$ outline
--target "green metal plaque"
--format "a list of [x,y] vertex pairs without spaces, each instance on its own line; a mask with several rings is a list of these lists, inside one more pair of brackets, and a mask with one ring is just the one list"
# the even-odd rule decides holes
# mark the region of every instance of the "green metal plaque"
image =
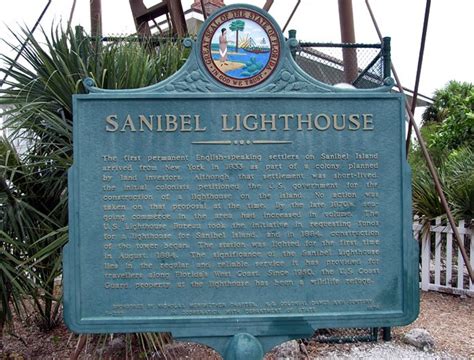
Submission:
[[[410,172],[404,154],[404,112],[402,95],[389,93],[390,85],[370,91],[340,89],[319,83],[300,70],[291,57],[291,41],[285,41],[275,22],[263,11],[252,6],[236,5],[224,8],[208,19],[192,47],[190,59],[174,77],[148,88],[116,91],[99,89],[88,79],[89,94],[74,96],[74,165],[70,171],[70,240],[64,251],[64,301],[66,322],[71,329],[79,333],[169,331],[177,338],[186,338],[209,344],[232,359],[232,344],[249,343],[256,354],[284,340],[309,336],[319,327],[387,327],[412,322],[418,313],[417,245],[411,234]],[[234,39],[238,28],[241,39]]]

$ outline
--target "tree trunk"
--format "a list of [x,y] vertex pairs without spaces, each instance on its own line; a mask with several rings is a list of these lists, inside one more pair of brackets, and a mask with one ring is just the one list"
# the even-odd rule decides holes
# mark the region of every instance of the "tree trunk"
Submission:
[[239,47],[238,42],[238,38],[239,30],[236,30],[236,39],[235,50],[237,54],[238,52]]

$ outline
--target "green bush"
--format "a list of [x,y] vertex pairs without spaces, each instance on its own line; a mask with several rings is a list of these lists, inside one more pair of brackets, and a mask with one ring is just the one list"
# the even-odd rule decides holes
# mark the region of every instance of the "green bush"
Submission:
[[[82,82],[84,78],[91,77],[99,87],[114,89],[145,87],[156,83],[176,72],[185,61],[187,51],[180,43],[167,40],[160,41],[158,47],[151,46],[151,42],[123,41],[104,44],[88,37],[79,26],[73,30],[52,29],[48,35],[44,32],[37,37],[25,30],[16,36],[19,43],[28,42],[17,63],[13,57],[2,56],[1,72],[5,73],[11,66],[11,71],[0,94],[0,104],[8,106],[3,130],[9,135],[0,142],[0,210],[2,217],[0,224],[0,261],[0,288],[2,295],[0,313],[0,326],[11,319],[11,299],[14,305],[24,292],[31,295],[38,314],[40,326],[45,329],[53,328],[58,320],[60,301],[54,294],[54,280],[62,273],[61,262],[61,248],[67,242],[68,226],[67,170],[72,165],[72,94],[85,92]],[[18,51],[19,46],[11,43],[10,48]],[[40,44],[39,37],[46,39]],[[33,282],[37,290],[32,291]]]
[[[458,219],[465,219],[469,221],[473,218],[474,204],[474,85],[470,83],[451,81],[443,88],[435,92],[433,104],[424,111],[421,131],[429,152],[438,171],[445,194],[453,214]],[[413,204],[414,214],[422,217],[426,220],[430,220],[437,216],[445,216],[445,211],[441,204],[432,179],[418,144],[414,143],[409,160],[413,170]]]

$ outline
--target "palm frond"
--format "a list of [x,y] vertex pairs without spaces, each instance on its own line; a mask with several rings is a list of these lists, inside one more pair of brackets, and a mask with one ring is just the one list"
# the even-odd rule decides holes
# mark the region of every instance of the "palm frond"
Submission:
[[[128,41],[106,43],[88,38],[81,27],[62,29],[56,25],[47,33],[43,28],[37,37],[26,29],[11,32],[18,43],[28,42],[18,62],[12,57],[0,55],[3,64],[0,72],[5,73],[11,66],[11,72],[0,93],[0,105],[6,105],[3,128],[9,136],[0,140],[0,231],[8,237],[0,241],[0,245],[9,249],[4,255],[7,262],[2,269],[5,289],[6,299],[14,295],[13,290],[22,285],[12,274],[15,267],[21,266],[28,275],[27,280],[41,287],[41,291],[32,291],[33,300],[44,328],[54,326],[59,304],[54,296],[54,280],[61,272],[61,248],[68,240],[67,172],[73,161],[72,144],[73,114],[72,95],[85,92],[81,81],[87,77],[93,78],[99,87],[114,89],[145,87],[156,83],[176,72],[186,59],[188,51],[180,43],[164,40],[155,47],[148,43],[140,43]],[[17,50],[17,44],[9,43],[11,50]]]

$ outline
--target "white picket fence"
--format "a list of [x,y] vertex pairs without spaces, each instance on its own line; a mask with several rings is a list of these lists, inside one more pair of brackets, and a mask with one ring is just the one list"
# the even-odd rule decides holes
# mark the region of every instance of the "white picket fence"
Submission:
[[[421,280],[420,285],[421,289],[426,291],[430,290],[462,295],[469,295],[474,296],[474,285],[470,279],[460,250],[457,244],[450,225],[440,219],[442,218],[436,218],[435,223],[430,225],[430,231],[424,231],[423,226],[419,223],[415,221],[413,225],[413,230],[415,239],[420,240],[421,262]],[[457,228],[461,236],[464,237],[464,246],[469,256],[471,265],[474,268],[474,242],[472,238],[473,230],[469,227],[465,227],[465,221],[460,221]]]

